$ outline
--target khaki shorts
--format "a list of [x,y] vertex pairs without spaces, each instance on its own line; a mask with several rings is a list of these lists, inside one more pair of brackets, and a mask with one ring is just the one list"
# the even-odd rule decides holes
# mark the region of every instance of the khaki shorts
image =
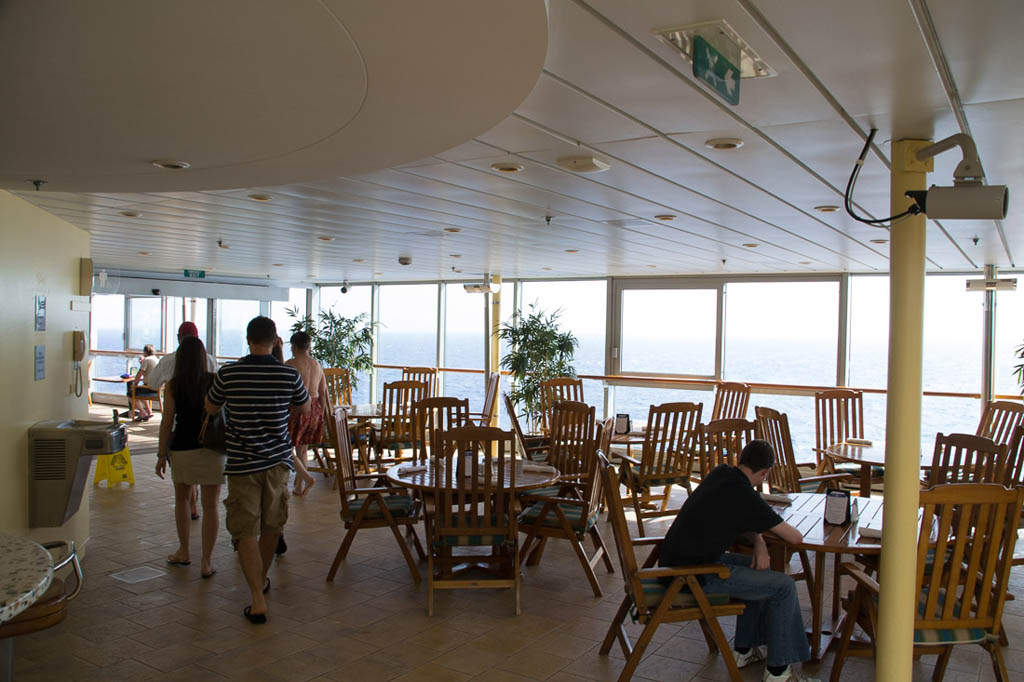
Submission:
[[290,471],[286,464],[280,464],[270,469],[248,474],[228,475],[228,494],[224,502],[226,509],[226,526],[233,540],[283,532],[288,516],[288,486]]

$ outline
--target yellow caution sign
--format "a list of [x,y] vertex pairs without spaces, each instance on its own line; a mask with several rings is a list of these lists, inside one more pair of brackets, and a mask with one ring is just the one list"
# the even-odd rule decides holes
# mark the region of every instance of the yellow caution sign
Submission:
[[135,483],[129,448],[126,446],[122,451],[108,455],[101,455],[96,458],[96,468],[94,476],[94,486],[98,486],[102,481],[106,480],[108,488],[126,481],[133,486]]

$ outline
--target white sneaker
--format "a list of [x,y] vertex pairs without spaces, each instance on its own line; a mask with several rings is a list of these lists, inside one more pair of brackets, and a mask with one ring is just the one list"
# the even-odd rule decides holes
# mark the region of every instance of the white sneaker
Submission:
[[750,648],[746,653],[740,653],[734,649],[732,652],[738,668],[743,668],[753,663],[757,663],[765,660],[767,653],[767,647],[764,645]]
[[791,666],[788,666],[780,675],[772,675],[766,667],[762,682],[821,682],[816,678],[808,677],[793,671]]

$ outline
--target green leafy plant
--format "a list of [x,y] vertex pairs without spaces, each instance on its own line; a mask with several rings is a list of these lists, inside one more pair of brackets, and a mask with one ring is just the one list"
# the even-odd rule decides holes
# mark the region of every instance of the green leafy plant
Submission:
[[324,368],[344,368],[349,370],[352,389],[357,389],[359,373],[371,371],[373,366],[372,357],[373,329],[375,325],[370,323],[368,315],[364,313],[352,318],[348,318],[335,314],[333,310],[320,311],[318,324],[309,316],[300,317],[297,306],[286,310],[287,314],[296,320],[291,328],[291,332],[304,331],[313,338],[310,353]]
[[559,309],[549,314],[537,308],[537,303],[529,305],[529,314],[516,313],[509,324],[504,325],[499,331],[500,338],[508,343],[509,350],[501,359],[501,367],[509,371],[512,377],[512,389],[509,394],[513,402],[524,407],[532,425],[537,423],[541,411],[540,396],[540,385],[544,380],[561,376],[576,377],[576,372],[571,362],[579,340],[570,332],[560,330],[558,325]]
[[[1018,385],[1022,390],[1022,395],[1024,395],[1024,361],[1014,366],[1013,373],[1017,380]],[[1015,349],[1015,357],[1020,360],[1024,360],[1024,343]]]

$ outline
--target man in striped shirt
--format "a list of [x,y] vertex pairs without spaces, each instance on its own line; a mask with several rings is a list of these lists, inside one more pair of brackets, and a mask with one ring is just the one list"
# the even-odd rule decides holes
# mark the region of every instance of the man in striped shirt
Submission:
[[252,593],[252,603],[242,612],[254,624],[266,623],[267,606],[264,595],[269,587],[267,573],[288,515],[287,500],[292,448],[287,428],[290,412],[308,413],[310,409],[309,395],[297,370],[278,361],[271,353],[277,336],[276,325],[270,318],[259,316],[250,321],[246,330],[250,354],[219,370],[206,398],[206,411],[212,415],[223,407],[225,414],[227,453],[228,496],[225,500],[227,527],[237,548],[240,564]]

